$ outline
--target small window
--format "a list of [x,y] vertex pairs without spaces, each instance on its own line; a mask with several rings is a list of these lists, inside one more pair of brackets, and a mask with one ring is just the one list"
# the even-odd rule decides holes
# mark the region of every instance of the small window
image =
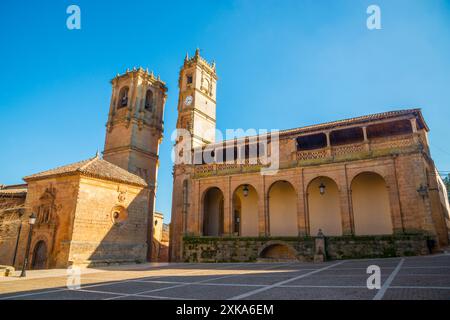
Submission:
[[187,83],[188,85],[192,84],[193,80],[193,76],[191,75],[187,75]]
[[151,111],[153,108],[153,92],[151,90],[147,90],[145,100],[145,109]]
[[128,104],[128,94],[129,88],[127,87],[123,87],[120,91],[119,93],[118,108],[126,107]]
[[111,212],[111,219],[114,225],[117,226],[122,226],[126,221],[128,217],[128,215],[127,211],[124,207],[120,206],[114,206]]

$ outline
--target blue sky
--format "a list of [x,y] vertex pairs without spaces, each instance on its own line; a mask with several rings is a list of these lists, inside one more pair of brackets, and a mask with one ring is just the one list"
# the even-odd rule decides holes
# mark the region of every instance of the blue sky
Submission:
[[[0,164],[0,184],[22,183],[22,176],[91,157],[103,147],[111,87],[108,80],[136,65],[153,69],[166,82],[169,89],[165,115],[165,138],[161,147],[157,209],[165,214],[166,222],[170,221],[172,178],[171,147],[170,134],[175,127],[178,90],[177,83],[179,70],[187,50],[191,55],[198,46],[204,57],[216,61],[218,74],[217,127],[222,130],[229,128],[284,129],[372,113],[404,108],[421,107],[430,129],[431,151],[439,170],[450,171],[449,119],[450,111],[450,0],[401,0],[269,1],[150,1],[16,1],[2,0],[0,4],[0,37],[2,45],[0,52],[0,126],[2,133]],[[366,29],[366,9],[372,3],[381,7],[382,30]],[[67,30],[66,25],[66,9],[71,3],[81,7],[81,30]]]

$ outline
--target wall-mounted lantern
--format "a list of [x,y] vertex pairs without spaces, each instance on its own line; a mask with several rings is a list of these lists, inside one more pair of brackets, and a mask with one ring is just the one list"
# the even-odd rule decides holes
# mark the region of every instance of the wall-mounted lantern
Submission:
[[417,191],[422,198],[425,199],[428,195],[428,187],[424,185],[421,184],[419,188],[418,187]]
[[247,197],[249,193],[249,190],[248,185],[244,185],[243,189],[243,193],[244,197]]
[[324,195],[326,187],[322,181],[319,186],[320,195]]

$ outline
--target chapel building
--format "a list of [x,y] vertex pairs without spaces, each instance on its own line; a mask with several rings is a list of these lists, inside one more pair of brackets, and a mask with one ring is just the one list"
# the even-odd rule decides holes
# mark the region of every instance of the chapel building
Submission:
[[93,266],[123,263],[135,263],[167,260],[168,254],[167,227],[163,223],[163,214],[155,212],[156,183],[159,158],[158,154],[163,132],[163,116],[167,89],[164,82],[158,77],[141,68],[135,68],[115,77],[112,81],[112,92],[109,110],[103,160],[98,153],[92,158],[24,177],[25,185],[0,186],[0,265],[10,265],[20,268],[24,264],[27,244],[30,231],[29,217],[33,212],[38,218],[33,226],[28,260],[30,269],[63,268],[71,266]]

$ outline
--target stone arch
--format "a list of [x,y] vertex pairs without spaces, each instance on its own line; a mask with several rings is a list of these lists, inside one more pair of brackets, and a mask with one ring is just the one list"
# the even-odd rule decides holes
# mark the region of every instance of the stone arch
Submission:
[[259,214],[258,205],[258,194],[256,188],[249,184],[241,184],[233,191],[233,233],[237,234],[240,236],[258,236],[259,232],[258,227],[259,227],[258,212]]
[[270,235],[275,236],[298,236],[297,198],[297,194],[292,184],[285,180],[279,180],[271,184],[268,190],[268,211]]
[[224,195],[221,189],[217,187],[211,187],[204,191],[202,198],[203,216],[202,222],[203,236],[221,236],[224,231]]
[[356,235],[366,235],[389,234],[393,234],[393,226],[388,188],[385,179],[378,173],[370,171],[366,171],[360,173],[353,178],[351,184],[352,207],[355,232]]
[[290,245],[282,241],[269,241],[258,250],[258,257],[268,259],[283,260],[287,259],[291,260],[295,259],[296,261],[298,258],[298,252]]
[[[348,177],[348,180],[349,182],[354,180],[357,176],[363,173],[370,172],[378,175],[385,180],[385,182],[389,181],[389,177],[388,176],[384,171],[379,168],[373,167],[369,167],[371,168],[359,168],[358,170],[352,171],[350,173]],[[386,186],[389,188],[389,185]]]
[[117,109],[124,107],[125,107],[128,105],[129,97],[129,87],[127,86],[125,86],[120,89],[117,104]]
[[316,236],[320,228],[324,234],[328,236],[337,236],[342,235],[342,220],[339,189],[337,183],[329,177],[325,176],[319,176],[310,181],[307,187],[307,196],[308,216],[310,235]]
[[145,101],[144,106],[146,110],[152,111],[153,107],[153,103],[154,95],[152,90],[151,89],[147,89],[145,97]]
[[42,240],[38,240],[35,244],[32,251],[31,268],[34,269],[46,269],[47,267],[48,255],[48,247],[46,241]]

